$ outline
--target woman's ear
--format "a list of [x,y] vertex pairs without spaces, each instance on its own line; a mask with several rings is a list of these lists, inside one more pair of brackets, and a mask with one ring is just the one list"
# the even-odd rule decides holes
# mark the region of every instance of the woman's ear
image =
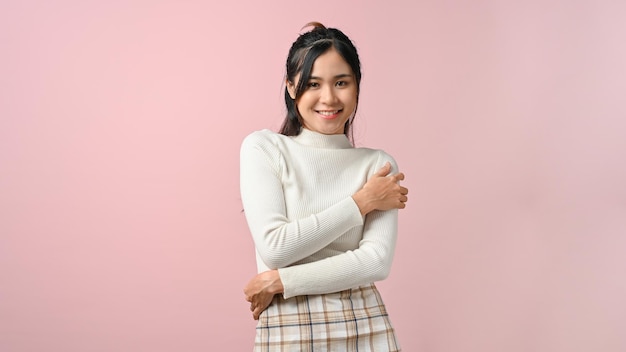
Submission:
[[291,99],[295,100],[296,94],[296,88],[294,84],[288,80],[286,80],[286,84],[287,90],[291,98]]

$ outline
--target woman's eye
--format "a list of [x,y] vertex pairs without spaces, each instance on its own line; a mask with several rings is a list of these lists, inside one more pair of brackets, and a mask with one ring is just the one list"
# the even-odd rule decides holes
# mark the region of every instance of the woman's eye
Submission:
[[308,88],[315,88],[319,87],[319,83],[315,82],[309,82],[307,85]]
[[348,83],[345,81],[338,81],[337,83],[336,81],[336,86],[342,87],[340,86],[346,86]]

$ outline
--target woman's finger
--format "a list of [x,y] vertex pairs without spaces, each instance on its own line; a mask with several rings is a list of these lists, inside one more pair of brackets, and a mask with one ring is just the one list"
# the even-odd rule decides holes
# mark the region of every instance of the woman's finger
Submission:
[[383,177],[388,175],[391,171],[391,165],[388,161],[384,166],[375,173],[375,176],[379,176]]

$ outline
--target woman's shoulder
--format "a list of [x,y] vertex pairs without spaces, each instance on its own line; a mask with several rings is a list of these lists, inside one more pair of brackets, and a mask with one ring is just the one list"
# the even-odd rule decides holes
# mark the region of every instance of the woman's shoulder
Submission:
[[361,152],[362,153],[370,155],[376,156],[383,159],[393,159],[393,157],[387,152],[383,149],[374,148],[372,147],[368,147],[358,146],[360,147],[355,147],[354,149]]
[[384,166],[388,161],[392,166],[392,170],[398,170],[398,167],[396,161],[392,155],[382,149],[378,149],[369,147],[359,147],[354,149],[365,155],[367,155],[370,160],[374,163],[377,168]]
[[249,134],[243,139],[242,146],[256,146],[271,145],[275,145],[280,138],[285,137],[277,132],[272,131],[268,129],[263,129],[261,130],[254,131]]
[[246,140],[269,140],[276,137],[279,133],[272,131],[268,129],[263,129],[261,130],[257,130],[250,133],[244,138],[244,142]]

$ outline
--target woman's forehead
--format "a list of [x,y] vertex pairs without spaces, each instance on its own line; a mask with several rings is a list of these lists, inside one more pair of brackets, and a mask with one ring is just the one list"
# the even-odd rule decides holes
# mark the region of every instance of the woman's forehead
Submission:
[[335,78],[340,76],[344,77],[353,75],[351,67],[341,55],[335,49],[330,49],[318,57],[314,62],[310,74],[311,78]]

